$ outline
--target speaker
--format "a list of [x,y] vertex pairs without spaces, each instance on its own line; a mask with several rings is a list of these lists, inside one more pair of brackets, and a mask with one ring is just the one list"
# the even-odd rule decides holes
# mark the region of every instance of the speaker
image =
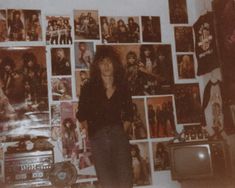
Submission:
[[53,164],[53,165],[49,174],[49,179],[54,186],[59,187],[69,186],[75,183],[76,183],[77,177],[77,171],[74,165],[69,161],[64,161],[66,162],[61,162]]

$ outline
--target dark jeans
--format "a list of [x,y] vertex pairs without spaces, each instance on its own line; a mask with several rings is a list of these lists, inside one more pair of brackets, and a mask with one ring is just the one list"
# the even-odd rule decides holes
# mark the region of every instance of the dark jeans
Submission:
[[95,167],[99,183],[101,184],[102,188],[132,188],[132,162],[129,142],[122,126],[120,125],[114,125],[116,126],[107,127],[103,128],[96,133],[92,138],[90,138],[92,154],[94,159]]

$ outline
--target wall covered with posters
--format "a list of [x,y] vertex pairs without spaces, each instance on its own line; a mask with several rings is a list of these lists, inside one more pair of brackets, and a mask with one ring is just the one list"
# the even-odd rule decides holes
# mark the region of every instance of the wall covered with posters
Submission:
[[[77,183],[85,186],[97,183],[88,139],[76,118],[76,114],[81,87],[89,78],[89,68],[92,62],[96,48],[100,45],[112,45],[119,53],[126,71],[128,81],[133,97],[133,107],[135,111],[135,118],[127,133],[132,147],[133,158],[142,159],[133,164],[133,182],[136,187],[180,187],[179,183],[171,180],[169,159],[159,157],[159,150],[165,150],[167,142],[173,138],[176,132],[180,133],[184,129],[201,129],[200,124],[203,118],[202,104],[203,98],[203,89],[211,77],[220,77],[219,71],[215,70],[213,74],[207,75],[203,78],[196,75],[198,67],[195,52],[193,25],[199,16],[210,8],[210,2],[200,3],[196,0],[124,0],[114,1],[104,0],[100,1],[94,0],[81,1],[67,0],[48,1],[44,0],[18,0],[0,0],[0,118],[1,157],[0,162],[0,177],[8,181],[18,181],[9,177],[4,167],[10,154],[28,151],[31,144],[43,151],[53,147],[53,162],[70,161],[74,164],[78,173]],[[45,142],[45,138],[50,142]]]

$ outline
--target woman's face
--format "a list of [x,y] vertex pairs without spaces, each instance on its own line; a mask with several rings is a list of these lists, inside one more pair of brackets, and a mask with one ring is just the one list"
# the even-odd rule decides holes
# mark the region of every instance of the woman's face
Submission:
[[148,57],[150,56],[151,52],[147,47],[144,51],[145,56]]
[[101,76],[106,76],[104,77],[113,76],[114,68],[113,69],[113,64],[109,58],[106,58],[102,59],[99,63],[99,67],[101,74]]
[[128,63],[132,65],[135,64],[136,60],[137,59],[133,56],[129,56],[128,59]]

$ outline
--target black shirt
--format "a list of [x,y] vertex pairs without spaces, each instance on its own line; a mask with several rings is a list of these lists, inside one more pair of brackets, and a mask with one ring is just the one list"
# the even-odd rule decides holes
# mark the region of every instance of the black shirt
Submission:
[[195,50],[198,63],[198,67],[197,74],[199,76],[207,73],[211,71],[219,66],[218,58],[216,48],[215,34],[213,20],[213,12],[209,12],[204,15],[200,16],[200,17],[193,26],[195,34]]
[[77,117],[80,122],[87,120],[88,124],[88,132],[89,136],[93,135],[99,130],[105,127],[114,126],[121,126],[123,121],[132,121],[133,116],[132,101],[130,92],[127,86],[124,86],[119,88],[117,87],[112,96],[109,99],[106,95],[105,89],[95,89],[98,87],[94,87],[89,81],[81,88],[81,93],[79,99],[79,104],[78,108]]

